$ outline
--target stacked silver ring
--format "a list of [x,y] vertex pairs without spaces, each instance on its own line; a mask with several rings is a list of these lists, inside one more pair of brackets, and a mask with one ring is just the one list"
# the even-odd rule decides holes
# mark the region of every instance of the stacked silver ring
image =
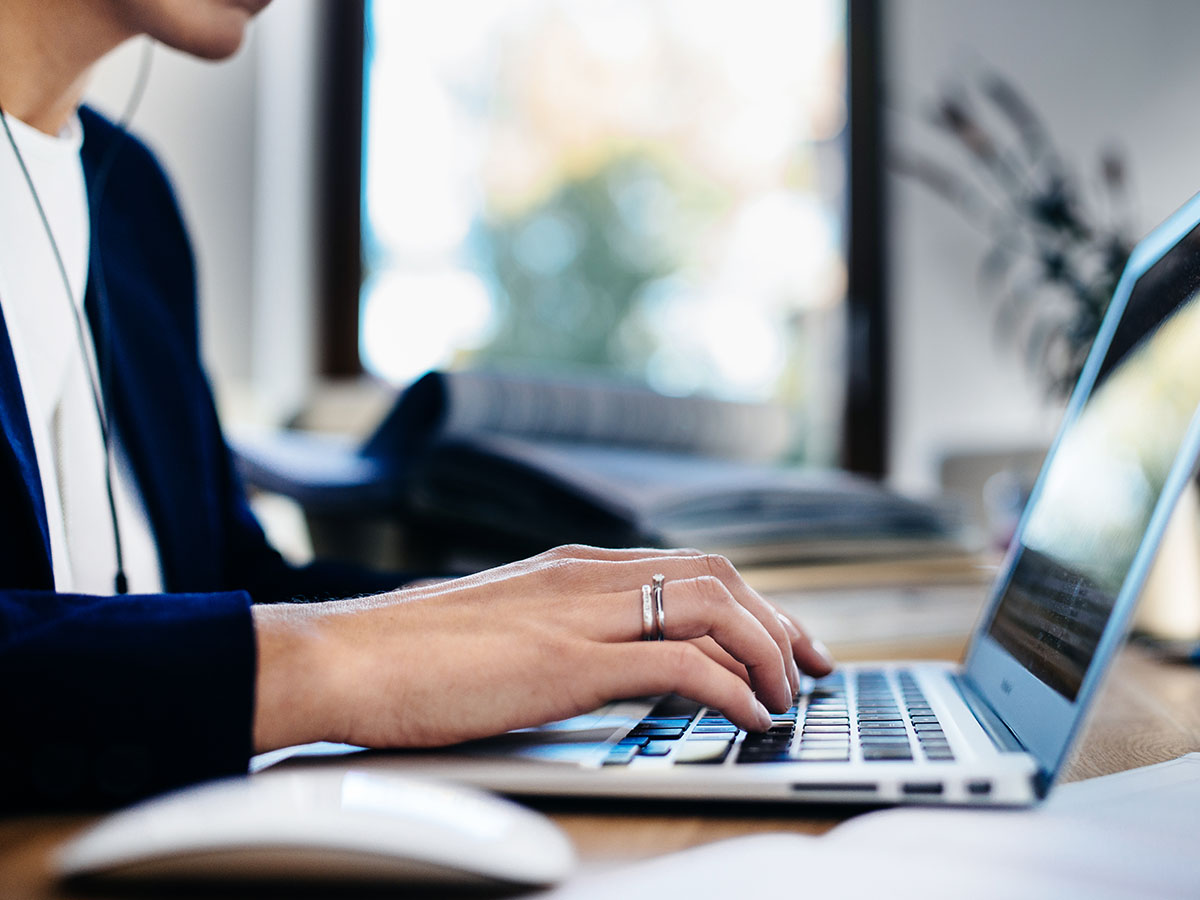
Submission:
[[653,597],[651,587],[648,583],[642,586],[642,605],[643,623],[642,640],[647,641],[654,640],[654,630],[655,622]]
[[652,582],[642,586],[643,640],[648,641],[662,641],[665,637],[665,618],[663,602],[663,589],[665,582],[665,575],[655,573],[652,577]]

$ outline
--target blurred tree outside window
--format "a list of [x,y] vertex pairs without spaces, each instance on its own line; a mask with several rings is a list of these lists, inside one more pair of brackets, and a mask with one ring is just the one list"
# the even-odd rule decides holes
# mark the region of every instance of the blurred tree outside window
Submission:
[[781,402],[797,411],[797,454],[818,463],[835,460],[843,373],[841,319],[844,296],[845,0],[446,0],[433,4],[392,1],[368,3],[363,195],[365,279],[361,296],[360,351],[367,371],[402,386],[431,368],[487,367],[574,374],[608,374],[671,394],[702,393],[727,399]]

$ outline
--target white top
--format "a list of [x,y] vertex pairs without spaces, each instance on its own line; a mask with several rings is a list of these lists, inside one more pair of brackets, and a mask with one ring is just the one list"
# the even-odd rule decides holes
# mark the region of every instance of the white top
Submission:
[[[85,365],[96,367],[91,331],[84,325],[84,348],[80,347],[69,301],[82,313],[88,268],[90,228],[86,188],[81,160],[82,126],[74,116],[60,135],[52,137],[6,115],[41,200],[65,264],[72,296],[67,297],[48,236],[8,140],[0,133],[0,298],[18,371],[38,463],[48,519],[56,591],[98,594],[113,594],[117,558],[104,477],[106,461],[101,431]],[[133,475],[115,441],[114,493],[130,592],[161,592],[162,578],[157,547]]]

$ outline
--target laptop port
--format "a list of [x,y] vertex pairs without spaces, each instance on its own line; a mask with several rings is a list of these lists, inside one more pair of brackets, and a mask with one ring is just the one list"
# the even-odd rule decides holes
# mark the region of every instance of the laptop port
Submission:
[[991,793],[992,787],[992,782],[985,780],[975,780],[967,783],[966,787],[969,794],[979,796],[987,795]]
[[817,791],[826,792],[841,792],[874,793],[879,789],[875,783],[844,782],[840,783],[791,783],[791,790],[799,792]]
[[927,782],[903,783],[902,790],[905,795],[939,795],[943,793],[943,784],[939,782],[935,782],[931,783]]

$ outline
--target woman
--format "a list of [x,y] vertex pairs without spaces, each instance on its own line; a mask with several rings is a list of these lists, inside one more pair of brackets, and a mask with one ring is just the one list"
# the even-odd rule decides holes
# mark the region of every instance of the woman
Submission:
[[[4,806],[109,805],[193,780],[243,771],[252,752],[323,739],[383,747],[442,745],[578,714],[613,698],[675,691],[719,708],[747,730],[768,728],[769,712],[788,708],[802,670],[818,676],[831,668],[822,650],[746,585],[726,560],[689,551],[609,550],[571,546],[459,580],[402,589],[383,576],[321,564],[291,568],[266,543],[231,468],[198,355],[194,277],[190,247],[169,186],[146,148],[79,102],[92,64],[138,33],[208,59],[233,54],[261,0],[7,0],[0,8],[0,103],[5,113],[0,157],[0,424],[8,441],[0,461],[0,496],[5,538],[0,547],[0,691],[9,737],[2,745]],[[643,586],[661,572],[666,618],[643,617]]]

